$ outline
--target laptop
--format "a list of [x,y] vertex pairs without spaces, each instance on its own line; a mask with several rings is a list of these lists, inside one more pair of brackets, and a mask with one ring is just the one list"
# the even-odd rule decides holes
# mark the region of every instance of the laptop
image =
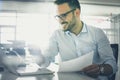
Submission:
[[46,68],[42,68],[34,66],[28,66],[24,68],[20,68],[17,70],[17,74],[20,76],[28,76],[41,75],[48,75],[49,73],[49,75],[54,73],[54,71],[52,71]]

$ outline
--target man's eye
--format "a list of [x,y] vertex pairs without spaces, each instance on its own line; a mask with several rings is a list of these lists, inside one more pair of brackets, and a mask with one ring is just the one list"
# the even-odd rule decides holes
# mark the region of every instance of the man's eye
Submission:
[[63,16],[57,16],[61,19],[62,19]]
[[67,16],[67,14],[63,14],[60,16],[65,17]]

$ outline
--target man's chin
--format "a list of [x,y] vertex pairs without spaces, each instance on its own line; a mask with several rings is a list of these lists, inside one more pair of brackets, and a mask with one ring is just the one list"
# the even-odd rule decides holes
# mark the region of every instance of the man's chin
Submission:
[[64,30],[62,31],[66,30],[66,28],[61,26],[61,30]]

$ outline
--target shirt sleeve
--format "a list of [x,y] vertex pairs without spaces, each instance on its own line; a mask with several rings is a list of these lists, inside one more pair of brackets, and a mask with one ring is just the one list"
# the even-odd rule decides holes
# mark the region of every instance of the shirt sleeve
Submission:
[[103,63],[111,65],[113,69],[113,73],[115,73],[117,70],[117,65],[114,57],[113,54],[112,47],[111,49],[109,41],[107,37],[101,29],[97,29],[96,32],[96,39],[97,43],[98,53],[100,57],[100,59],[102,62]]
[[45,61],[44,65],[48,65],[47,66],[51,63],[49,62],[54,62],[55,61],[55,57],[58,53],[58,46],[56,33],[55,31],[51,37],[50,37],[48,46],[47,47],[44,51],[43,55],[45,59]]

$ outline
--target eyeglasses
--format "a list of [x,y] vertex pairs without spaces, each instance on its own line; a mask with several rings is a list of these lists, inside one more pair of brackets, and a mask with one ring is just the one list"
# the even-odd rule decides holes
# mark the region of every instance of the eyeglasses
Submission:
[[64,20],[67,16],[67,15],[77,9],[73,9],[63,14],[59,15],[57,15],[55,16],[56,20],[61,20],[59,19]]

